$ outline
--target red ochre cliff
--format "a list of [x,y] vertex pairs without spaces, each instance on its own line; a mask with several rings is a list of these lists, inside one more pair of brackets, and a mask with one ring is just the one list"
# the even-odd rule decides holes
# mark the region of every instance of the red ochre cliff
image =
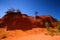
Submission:
[[57,26],[58,22],[56,19],[49,15],[38,16],[32,17],[34,16],[29,16],[25,14],[23,14],[19,11],[15,12],[11,11],[10,11],[6,12],[6,13],[0,20],[0,28],[8,27],[7,28],[7,30],[13,30],[18,29],[25,30],[29,30],[33,28],[45,28],[45,22],[48,22],[49,23],[49,27],[52,27],[53,28]]

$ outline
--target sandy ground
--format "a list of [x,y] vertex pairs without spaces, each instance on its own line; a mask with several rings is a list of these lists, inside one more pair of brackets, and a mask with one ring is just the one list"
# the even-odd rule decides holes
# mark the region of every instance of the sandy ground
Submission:
[[29,35],[21,37],[11,37],[3,40],[60,40],[60,36],[52,36],[54,37],[47,35],[47,36],[43,34],[37,34],[33,35]]
[[6,32],[7,34],[6,35],[7,37],[3,39],[0,40],[60,40],[60,35],[56,35],[52,36],[50,35],[46,35],[44,34],[49,32],[44,28],[33,28],[35,29],[25,31],[19,30],[8,31]]

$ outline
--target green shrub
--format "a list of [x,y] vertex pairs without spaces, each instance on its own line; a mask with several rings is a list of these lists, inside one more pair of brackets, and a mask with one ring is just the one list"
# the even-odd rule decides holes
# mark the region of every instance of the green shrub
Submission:
[[45,22],[45,26],[48,30],[49,28],[49,23],[47,22]]
[[59,32],[60,34],[60,23],[58,24],[57,25],[57,32]]
[[45,22],[45,26],[49,32],[49,35],[53,36],[54,34],[54,30],[52,30],[52,27],[49,27],[49,23],[47,22]]

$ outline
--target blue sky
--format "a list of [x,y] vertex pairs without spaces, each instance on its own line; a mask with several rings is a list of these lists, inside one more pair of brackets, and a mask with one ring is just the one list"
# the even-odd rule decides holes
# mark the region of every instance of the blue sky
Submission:
[[24,13],[30,16],[34,16],[34,12],[37,11],[38,11],[38,14],[39,16],[44,15],[49,15],[49,14],[58,20],[60,20],[60,0],[0,0],[0,18],[6,14],[5,12],[9,9],[11,8],[18,9],[23,13]]

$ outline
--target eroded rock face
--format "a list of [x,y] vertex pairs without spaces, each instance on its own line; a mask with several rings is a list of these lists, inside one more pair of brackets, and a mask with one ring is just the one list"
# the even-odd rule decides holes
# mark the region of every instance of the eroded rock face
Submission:
[[3,16],[1,20],[3,21],[0,23],[0,27],[5,27],[6,25],[8,30],[13,30],[17,29],[26,30],[34,28],[41,28],[39,27],[44,28],[45,28],[45,22],[48,22],[50,27],[55,27],[57,25],[58,21],[51,16],[50,15],[42,16],[37,16],[32,18],[29,16],[25,14],[23,14],[20,12],[6,12],[8,13],[4,16]]
[[7,14],[3,17],[4,19],[4,21],[0,24],[1,26],[0,27],[8,26],[7,27],[8,30],[21,29],[23,30],[32,29],[32,24],[28,17],[23,18],[22,14],[20,13],[16,13],[12,12]]
[[54,28],[58,23],[58,21],[56,19],[49,15],[44,15],[46,16],[36,16],[36,20],[34,24],[35,24],[35,26],[43,28],[45,28],[45,23],[48,22],[49,26],[50,27]]
[[0,18],[0,22],[1,24],[1,20]]

